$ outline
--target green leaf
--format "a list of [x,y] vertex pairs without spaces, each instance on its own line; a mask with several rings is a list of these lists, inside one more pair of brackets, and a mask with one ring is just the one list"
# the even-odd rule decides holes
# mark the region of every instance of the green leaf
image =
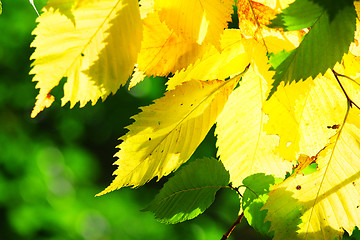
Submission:
[[318,165],[317,163],[313,163],[311,164],[304,169],[303,168],[302,172],[304,175],[308,175],[316,171],[317,169]]
[[242,205],[244,211],[244,215],[250,225],[260,233],[272,237],[274,232],[269,232],[270,226],[270,222],[264,222],[266,215],[267,211],[261,211],[261,209],[265,203],[268,197],[269,188],[273,185],[281,182],[283,180],[279,178],[275,178],[271,175],[266,175],[264,173],[260,173],[249,176],[242,181],[246,189],[243,194]]
[[319,5],[315,3],[317,1],[305,0],[297,0],[287,8],[282,11],[282,13],[278,14],[275,19],[271,20],[271,22],[267,27],[276,28],[283,28],[283,30],[288,31],[299,30],[310,27],[313,25],[322,14],[325,9]]
[[283,51],[271,56],[269,61],[272,65],[272,69],[276,71],[274,78],[273,87],[270,92],[268,99],[272,96],[281,82],[288,84],[295,80],[297,82],[311,77],[315,78],[319,73],[324,74],[328,68],[332,68],[342,57],[349,49],[350,43],[354,41],[354,34],[356,27],[356,12],[352,1],[348,0],[341,1],[333,0],[297,0],[275,18],[269,26],[272,27],[280,27],[287,31],[292,30],[299,30],[305,28],[310,28],[310,30],[303,39],[298,48],[288,52]]
[[161,222],[165,223],[174,224],[195,218],[206,210],[214,201],[216,192],[221,188],[226,187],[229,182],[229,174],[225,169],[221,162],[213,158],[204,158],[191,163],[183,168],[165,184],[153,201],[142,211],[150,211],[154,213],[156,218]]

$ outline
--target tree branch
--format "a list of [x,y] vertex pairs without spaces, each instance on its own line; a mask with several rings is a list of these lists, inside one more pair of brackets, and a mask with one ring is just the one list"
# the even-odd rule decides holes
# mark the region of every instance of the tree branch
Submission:
[[235,228],[241,221],[244,216],[244,213],[242,212],[235,221],[225,234],[222,236],[221,240],[225,240],[229,238],[230,235]]

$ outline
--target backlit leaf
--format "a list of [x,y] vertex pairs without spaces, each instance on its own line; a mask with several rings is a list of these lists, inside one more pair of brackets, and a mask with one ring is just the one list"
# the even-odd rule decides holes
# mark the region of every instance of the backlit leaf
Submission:
[[158,220],[161,222],[173,224],[192,219],[202,213],[212,204],[215,199],[215,195],[218,190],[225,187],[229,184],[229,174],[221,163],[217,160],[213,158],[204,158],[191,163],[178,171],[164,186],[159,193],[146,209],[144,210],[153,212]]
[[[242,31],[238,29],[226,29],[221,38],[221,48],[220,52],[214,47],[208,48],[197,62],[180,71],[176,72],[174,76],[167,81],[168,89],[172,89],[176,86],[184,82],[194,79],[204,80],[211,79],[225,79],[237,74],[243,70],[255,56],[254,52],[258,48],[264,48],[261,43],[249,39],[245,39],[242,35]],[[285,49],[290,50],[296,48],[292,41],[297,42],[297,36],[293,35],[291,40],[274,31],[263,33],[264,41],[271,51],[276,52]],[[258,54],[263,54],[264,59],[266,62],[265,52],[257,53]],[[265,61],[264,64],[265,68],[269,68]],[[268,81],[272,78],[269,74]]]
[[[102,1],[95,1],[91,4],[86,4],[74,10],[75,25],[68,18],[52,8],[44,9],[44,13],[37,20],[39,24],[33,33],[36,37],[31,46],[37,48],[30,58],[35,60],[30,73],[35,75],[33,80],[38,82],[36,86],[40,91],[32,114],[34,118],[44,106],[43,102],[48,96],[53,88],[58,85],[63,76],[68,78],[64,86],[64,96],[61,101],[63,106],[70,100],[70,108],[80,101],[80,108],[90,101],[95,104],[99,98],[105,99],[108,95],[117,91],[119,87],[125,84],[133,69],[140,46],[142,26],[140,20],[139,8],[137,0],[104,0]],[[65,0],[64,4],[69,3]]]
[[269,6],[265,4],[261,3],[257,1],[247,0],[238,0],[237,5],[239,21],[239,27],[243,35],[249,37],[256,37],[256,32],[259,27],[266,27],[270,23],[270,19],[274,18],[277,11]]
[[294,81],[306,80],[309,77],[315,78],[319,73],[324,74],[328,68],[332,68],[343,56],[349,49],[350,44],[354,39],[354,34],[356,27],[356,15],[355,8],[352,1],[348,0],[343,1],[331,0],[297,0],[286,9],[274,20],[273,27],[281,27],[285,30],[298,30],[306,27],[311,28],[302,41],[299,47],[290,52],[280,52],[274,55],[270,58],[270,62],[276,73],[274,77],[274,83],[268,98],[270,98],[281,82],[288,84]]
[[166,23],[168,27],[178,35],[182,36],[186,39],[201,44],[204,40],[216,45],[219,46],[219,42],[220,36],[225,28],[227,27],[227,22],[231,20],[232,6],[235,1],[229,0],[174,0],[170,1],[166,0],[154,0],[154,6],[159,12],[160,20]]
[[187,82],[173,90],[165,93],[165,96],[159,99],[152,105],[142,108],[142,112],[132,118],[136,121],[128,127],[129,131],[126,135],[120,138],[123,142],[118,146],[120,150],[115,156],[120,158],[114,163],[120,167],[113,173],[116,177],[109,187],[98,195],[101,195],[125,186],[140,186],[157,176],[159,178],[175,170],[183,163],[187,161],[204,138],[214,123],[217,117],[222,110],[229,96],[240,77],[239,76],[227,81],[214,80],[212,81],[203,81],[195,80]]
[[350,108],[343,120],[341,127],[336,135],[331,138],[331,142],[325,149],[320,152],[316,161],[318,164],[318,171],[305,176],[299,175],[294,175],[275,187],[269,194],[270,197],[264,207],[268,212],[266,220],[271,221],[271,230],[275,231],[275,239],[333,239],[336,237],[340,239],[345,229],[350,235],[354,227],[360,225],[360,210],[359,206],[360,198],[360,165],[359,161],[360,157],[360,110],[356,108]]
[[170,73],[173,73],[196,61],[203,52],[203,47],[197,43],[186,38],[182,35],[178,35],[174,30],[169,29],[165,23],[161,22],[157,13],[155,12],[146,13],[146,17],[143,20],[143,38],[141,50],[137,61],[139,70],[143,72],[147,75],[162,76],[166,76]]
[[197,62],[178,72],[167,82],[168,90],[173,89],[184,82],[194,79],[202,80],[215,79],[225,80],[225,79],[243,71],[245,67],[249,64],[249,60],[248,56],[245,52],[244,46],[242,40],[241,32],[237,29],[227,29],[222,36],[221,41],[221,49],[220,53],[215,47],[210,47],[202,57]]
[[252,66],[249,70],[243,77],[239,87],[230,95],[229,100],[226,104],[223,111],[218,118],[215,133],[217,137],[218,154],[225,167],[229,171],[231,181],[234,186],[239,186],[245,177],[253,174],[262,172],[272,174],[279,177],[285,176],[285,173],[291,169],[291,163],[283,160],[275,151],[279,138],[275,135],[269,135],[264,131],[264,127],[267,117],[262,110],[269,84],[268,79],[271,79],[271,73],[268,72],[267,59],[261,52],[266,52],[265,48],[260,45],[254,52],[252,56]]
[[358,106],[360,106],[360,75],[359,71],[360,67],[360,57],[358,56],[353,55],[352,53],[347,53],[343,58],[343,60],[341,64],[337,64],[334,69],[335,69],[336,73],[341,74],[340,76],[339,74],[339,79],[343,86],[347,94],[354,103]]
[[306,80],[305,82],[294,83],[286,86],[281,85],[272,98],[265,103],[264,110],[269,115],[269,120],[264,128],[268,134],[278,134],[280,137],[280,142],[277,150],[280,155],[286,159],[292,161],[296,160],[300,154],[305,154],[309,156],[314,156],[329,142],[329,138],[336,133],[336,129],[327,128],[341,123],[346,110],[346,100],[336,80],[331,72],[327,72],[326,76],[319,76],[313,81]]

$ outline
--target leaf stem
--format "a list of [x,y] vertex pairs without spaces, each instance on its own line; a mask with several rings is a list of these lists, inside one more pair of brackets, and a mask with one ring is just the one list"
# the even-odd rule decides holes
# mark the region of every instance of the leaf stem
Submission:
[[249,190],[258,198],[260,198],[260,196],[254,191],[249,187],[245,185],[241,185],[238,187],[244,187]]
[[242,212],[235,221],[225,234],[222,236],[221,240],[225,240],[229,238],[230,235],[235,228],[241,221],[244,216],[244,212]]
[[338,77],[338,76],[347,78],[351,79],[350,78],[344,75],[338,73],[334,70],[332,68],[332,71],[343,92],[344,93],[346,98],[349,103],[350,107],[356,106],[355,107],[359,109],[360,109],[360,107],[354,102],[353,102],[347,93],[345,89],[341,83]]
[[254,20],[257,26],[257,29],[255,31],[255,35],[258,30],[259,30],[261,37],[261,38],[266,49],[267,53],[269,53],[269,51],[265,42],[263,35],[261,31],[261,27],[256,15],[252,4],[251,0],[248,0],[248,3],[250,7],[252,14],[254,18]]
[[231,185],[233,184],[229,183],[228,185],[231,189],[236,191],[241,198],[243,197],[239,190],[239,187],[235,187]]

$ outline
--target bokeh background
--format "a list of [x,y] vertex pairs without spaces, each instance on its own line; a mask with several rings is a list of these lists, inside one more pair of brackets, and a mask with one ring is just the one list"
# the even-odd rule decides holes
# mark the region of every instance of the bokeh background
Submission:
[[[115,146],[119,144],[118,138],[126,133],[125,127],[131,123],[130,117],[139,112],[138,107],[148,105],[155,99],[163,95],[165,79],[147,79],[130,91],[125,88],[120,89],[115,96],[111,96],[104,102],[99,102],[94,106],[88,105],[80,110],[78,106],[70,110],[68,104],[61,109],[60,102],[64,80],[53,92],[57,100],[51,108],[40,113],[35,119],[31,119],[30,115],[38,91],[29,73],[31,64],[30,57],[34,49],[29,47],[34,37],[30,34],[36,25],[36,13],[28,0],[3,0],[3,13],[0,18],[0,240],[123,240],[152,239],[157,240],[174,239],[219,240],[236,219],[239,209],[239,199],[232,190],[220,190],[213,205],[203,214],[193,220],[174,225],[167,225],[157,222],[152,213],[140,211],[152,200],[167,179],[166,177],[157,182],[153,181],[137,189],[122,189],[95,199],[94,195],[104,189],[113,180],[112,173],[115,169],[113,155],[117,151]],[[268,239],[250,228],[244,218],[231,235],[230,239]],[[215,156],[216,152],[214,133],[213,128],[190,160],[206,156]],[[47,0],[35,0],[38,10],[44,5]],[[360,239],[360,235],[358,231],[353,237],[348,239]]]
[[[30,34],[36,25],[37,15],[28,0],[2,0],[3,12],[0,16],[0,202],[0,240],[35,239],[68,240],[83,239],[89,240],[136,239],[220,239],[237,217],[239,209],[239,200],[236,194],[229,190],[221,190],[217,195],[215,203],[205,213],[194,220],[175,225],[167,225],[157,222],[151,212],[141,212],[153,198],[167,179],[165,178],[158,182],[154,181],[137,189],[122,189],[95,199],[94,195],[104,189],[113,180],[112,173],[115,169],[113,154],[117,151],[114,147],[120,143],[116,140],[126,132],[125,127],[131,123],[130,117],[139,112],[138,107],[150,104],[155,99],[163,95],[165,79],[147,79],[129,92],[126,88],[121,88],[115,96],[111,96],[104,102],[99,102],[94,106],[88,105],[80,110],[78,106],[70,110],[68,105],[60,107],[63,81],[54,91],[56,101],[51,108],[41,113],[34,119],[29,118],[38,91],[29,73],[31,63],[29,59],[34,49],[30,48],[30,44],[34,37]],[[213,129],[192,157],[215,156],[216,151]],[[259,235],[248,227],[245,218],[233,233],[231,239],[261,239]],[[38,10],[44,5],[45,0],[35,0]]]

